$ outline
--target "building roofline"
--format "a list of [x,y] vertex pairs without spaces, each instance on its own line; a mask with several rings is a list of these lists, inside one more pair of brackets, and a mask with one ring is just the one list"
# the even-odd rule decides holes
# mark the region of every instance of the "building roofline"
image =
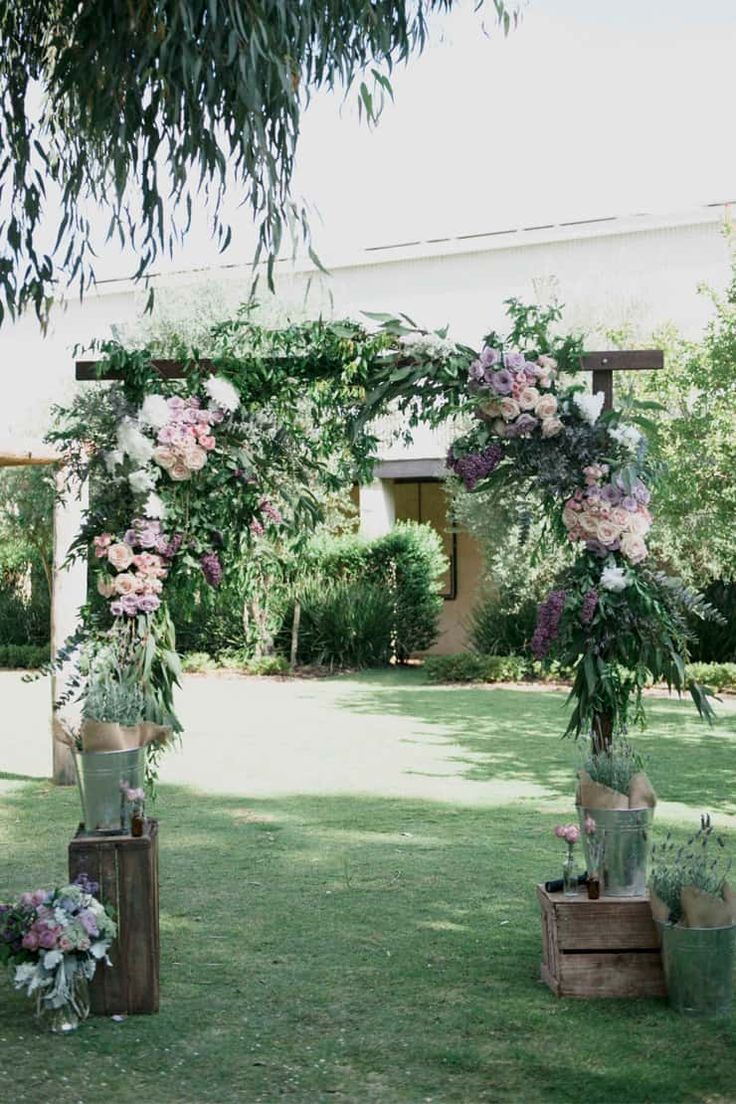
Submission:
[[[728,200],[704,205],[679,212],[659,214],[644,213],[606,216],[440,237],[369,246],[343,255],[323,258],[327,272],[436,258],[539,246],[560,242],[642,233],[725,222],[735,201]],[[228,279],[239,278],[254,271],[249,263],[238,262],[151,273],[138,282],[127,276],[96,280],[93,293],[104,296],[145,289],[151,286],[188,284],[204,275]],[[307,257],[280,258],[275,271],[287,276],[319,271]],[[263,270],[265,264],[259,264],[258,269]]]

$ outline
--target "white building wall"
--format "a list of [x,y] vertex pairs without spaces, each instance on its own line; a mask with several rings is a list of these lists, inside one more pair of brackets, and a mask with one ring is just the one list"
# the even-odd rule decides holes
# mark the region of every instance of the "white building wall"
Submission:
[[[660,325],[671,321],[688,337],[698,337],[710,313],[707,298],[697,293],[702,282],[721,288],[730,280],[729,252],[722,230],[725,208],[713,207],[670,218],[637,217],[508,232],[364,251],[358,258],[323,258],[332,269],[329,279],[306,267],[280,270],[276,304],[264,292],[266,310],[280,316],[350,315],[361,319],[361,311],[407,312],[419,325],[432,329],[449,323],[451,336],[475,346],[490,328],[504,328],[503,301],[511,296],[548,301],[553,293],[566,305],[565,324],[595,333],[588,344],[601,346],[603,329],[629,326],[634,340],[642,340]],[[0,443],[44,429],[51,403],[72,393],[74,346],[110,336],[112,325],[131,325],[142,312],[145,293],[125,281],[103,284],[80,305],[76,300],[54,314],[47,337],[41,336],[34,316],[0,329],[0,353],[9,384],[6,402],[0,410]],[[156,280],[159,303],[187,316],[200,300],[221,302],[225,310],[246,299],[252,277],[248,267],[170,275]],[[434,444],[417,444],[420,456]]]

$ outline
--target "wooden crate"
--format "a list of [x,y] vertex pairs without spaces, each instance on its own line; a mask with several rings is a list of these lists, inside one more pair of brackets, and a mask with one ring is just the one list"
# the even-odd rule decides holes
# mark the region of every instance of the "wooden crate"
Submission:
[[69,869],[71,881],[83,872],[100,885],[99,898],[115,910],[118,934],[110,949],[111,967],[99,965],[90,987],[91,1009],[97,1015],[156,1013],[159,1008],[159,967],[160,957],[159,924],[158,822],[148,818],[142,837],[120,836],[93,837],[82,835],[82,825],[69,845]]
[[652,919],[648,898],[625,898],[603,897],[596,901],[589,900],[583,886],[576,897],[566,897],[561,893],[548,893],[541,884],[536,888],[541,910],[543,946],[542,979],[558,996],[585,997],[652,997],[666,995],[656,927]]

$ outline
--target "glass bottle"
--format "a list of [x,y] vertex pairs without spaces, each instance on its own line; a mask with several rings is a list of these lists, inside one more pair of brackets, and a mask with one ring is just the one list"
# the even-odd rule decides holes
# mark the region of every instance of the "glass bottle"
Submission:
[[578,890],[578,883],[573,848],[569,846],[563,865],[563,892],[565,896],[577,896]]

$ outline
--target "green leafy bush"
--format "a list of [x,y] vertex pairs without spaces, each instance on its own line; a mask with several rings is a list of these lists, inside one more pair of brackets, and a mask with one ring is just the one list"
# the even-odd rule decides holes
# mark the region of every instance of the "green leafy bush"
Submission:
[[48,644],[44,646],[32,644],[0,644],[0,668],[13,669],[35,669],[49,662],[50,656],[50,648]]
[[736,691],[736,663],[694,663],[688,665],[686,669],[687,677],[717,692],[725,690]]
[[538,604],[536,597],[521,597],[519,593],[504,587],[497,593],[486,593],[471,612],[468,628],[471,643],[476,651],[486,656],[510,656],[527,649],[535,628]]
[[182,671],[185,673],[204,673],[208,671],[216,670],[218,665],[216,660],[212,656],[206,652],[192,652],[182,655]]
[[721,624],[712,619],[692,618],[690,624],[694,636],[690,649],[692,658],[697,661],[707,663],[736,663],[736,583],[726,580],[714,580],[703,589],[703,597],[719,611],[725,619],[725,623]]
[[357,535],[323,538],[313,542],[310,575],[323,580],[357,584],[369,583],[383,590],[391,601],[390,643],[386,653],[388,659],[392,654],[401,662],[413,654],[428,649],[437,640],[443,601],[440,592],[440,578],[448,566],[439,535],[431,526],[408,522],[398,522],[389,534],[370,541]]
[[522,656],[487,656],[470,653],[463,653],[455,655],[426,657],[424,668],[429,682],[518,682],[529,676],[532,664]]
[[[300,621],[297,662],[323,666],[359,668],[386,665],[390,658],[395,612],[393,596],[386,588],[374,582],[340,579],[330,582],[320,579],[314,579],[299,589]],[[290,627],[293,616],[293,605],[288,619],[279,642],[284,651],[291,639]]]

